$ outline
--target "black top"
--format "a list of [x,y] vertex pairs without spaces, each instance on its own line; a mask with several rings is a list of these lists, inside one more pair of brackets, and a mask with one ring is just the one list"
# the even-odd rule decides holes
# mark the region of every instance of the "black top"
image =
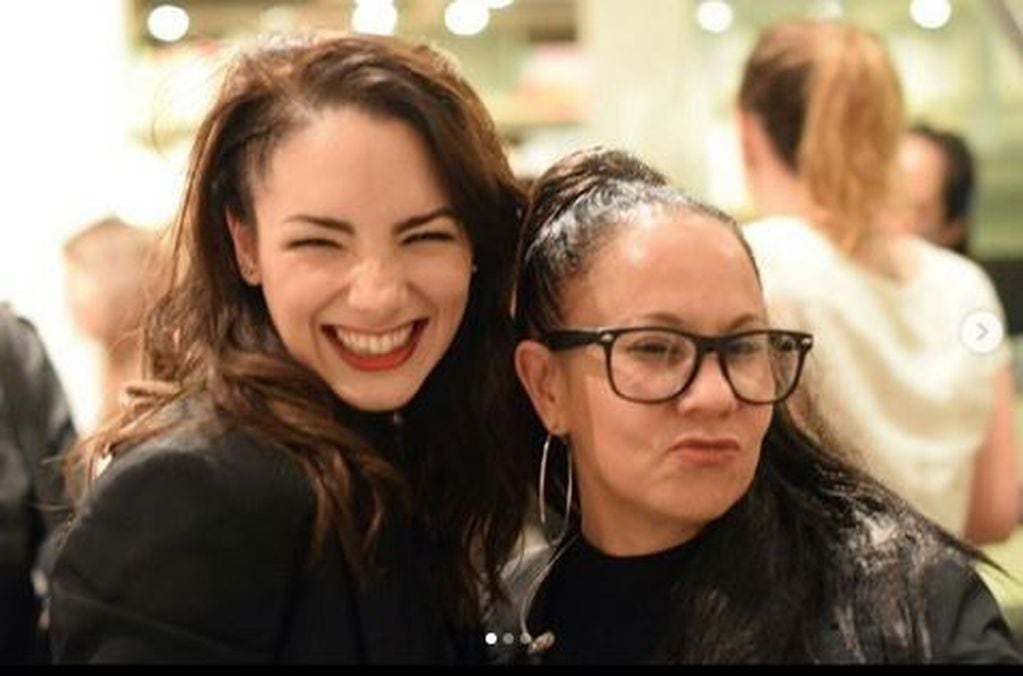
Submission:
[[456,642],[461,634],[447,629],[438,608],[430,602],[414,529],[394,518],[382,537],[374,570],[364,586],[357,586],[338,541],[331,537],[319,557],[310,560],[309,544],[315,504],[310,486],[298,464],[282,451],[236,431],[197,429],[173,431],[140,445],[116,459],[94,483],[67,536],[56,565],[52,611],[54,657],[59,662],[206,662],[447,663],[457,660]]
[[[608,557],[579,538],[562,547],[545,546],[528,549],[505,569],[510,601],[493,605],[486,619],[490,659],[496,663],[636,664],[673,661],[660,644],[668,639],[673,585],[684,578],[704,539],[702,534],[684,545],[651,555],[632,557]],[[908,558],[887,558],[879,545],[852,568],[867,575],[878,574],[887,566],[910,566],[924,575],[925,613],[914,620],[924,626],[929,637],[930,655],[919,655],[918,662],[1023,664],[1023,648],[1013,635],[991,593],[967,560],[949,549],[931,549],[907,536],[895,520],[888,523],[896,537],[892,541]],[[810,623],[811,663],[880,663],[894,661],[879,634],[879,610],[855,594],[851,608],[833,598],[825,603],[825,617]],[[870,582],[857,573],[846,581],[857,586]],[[852,636],[836,620],[835,613],[851,622]],[[782,659],[780,655],[761,655],[766,663]],[[850,560],[858,554],[851,550],[841,555]],[[553,645],[544,640],[548,632],[554,636]],[[523,613],[528,617],[523,628]]]
[[610,556],[600,551],[579,535],[567,548],[556,564],[544,586],[544,593],[535,599],[527,626],[534,635],[550,629],[554,635],[554,644],[544,656],[544,663],[561,664],[635,664],[649,661],[654,654],[670,620],[670,590],[686,564],[687,555],[692,551],[689,542],[657,553],[635,556]]

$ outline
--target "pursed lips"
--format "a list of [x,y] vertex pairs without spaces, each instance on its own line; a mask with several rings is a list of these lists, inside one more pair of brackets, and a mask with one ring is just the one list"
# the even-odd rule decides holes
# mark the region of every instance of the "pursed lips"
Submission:
[[670,450],[675,451],[689,451],[713,453],[716,452],[737,452],[741,450],[741,447],[737,440],[729,437],[710,437],[688,436],[680,439],[671,445]]

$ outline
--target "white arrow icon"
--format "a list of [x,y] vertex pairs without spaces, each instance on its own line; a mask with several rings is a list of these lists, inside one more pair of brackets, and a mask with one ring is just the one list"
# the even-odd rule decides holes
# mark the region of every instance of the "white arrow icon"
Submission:
[[977,354],[988,354],[996,350],[1001,344],[1005,336],[1005,328],[999,317],[990,311],[975,311],[967,315],[960,326],[960,341],[969,350]]

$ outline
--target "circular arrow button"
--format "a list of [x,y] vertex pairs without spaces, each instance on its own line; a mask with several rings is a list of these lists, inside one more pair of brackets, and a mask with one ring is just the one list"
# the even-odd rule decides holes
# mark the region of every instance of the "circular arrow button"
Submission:
[[967,315],[960,326],[960,342],[969,350],[977,354],[988,354],[996,350],[1001,344],[1005,337],[1005,328],[999,317],[990,311],[975,311]]

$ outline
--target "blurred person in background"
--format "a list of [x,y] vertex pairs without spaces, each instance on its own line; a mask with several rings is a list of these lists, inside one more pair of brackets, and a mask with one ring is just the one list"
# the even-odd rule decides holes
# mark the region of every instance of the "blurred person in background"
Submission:
[[67,513],[59,460],[74,442],[76,434],[64,392],[42,341],[31,324],[17,315],[6,305],[0,303],[0,664],[48,661],[46,604],[55,532]]
[[1013,415],[1014,387],[1009,346],[1003,342],[989,351],[975,351],[959,336],[970,314],[981,309],[1004,321],[1004,313],[988,276],[970,260],[900,231],[897,212],[898,148],[905,127],[900,83],[882,41],[847,23],[800,21],[778,25],[761,34],[746,64],[739,95],[741,136],[749,187],[763,219],[746,226],[745,232],[761,270],[765,292],[774,321],[814,333],[817,340],[803,384],[813,397],[795,396],[794,410],[808,406],[827,422],[825,432],[859,449],[864,467],[926,515],[955,534],[979,545],[1007,538],[1017,524],[1019,496],[1014,452]]
[[966,256],[969,252],[969,239],[975,188],[975,171],[973,155],[963,136],[921,123],[911,127],[902,137],[898,157],[904,183],[903,189],[908,201],[910,231],[936,244]]
[[[970,239],[977,181],[974,155],[965,138],[957,133],[921,122],[911,126],[903,136],[899,151],[899,161],[907,204],[909,230],[937,245],[971,257]],[[1009,312],[1007,333],[1020,323],[1012,317],[1013,307],[1019,313],[1019,295],[1023,290],[1018,284],[1019,272],[1005,274],[1010,270],[1019,270],[1018,261],[984,261],[995,283],[1002,304]],[[1019,522],[1023,523],[1023,467],[1016,466],[1020,476]],[[1020,371],[1023,366],[1016,358],[1014,380],[1016,393],[1023,381]],[[1018,341],[1023,339],[1017,332],[1010,337]]]
[[110,420],[119,410],[125,387],[141,376],[141,338],[140,327],[148,291],[146,281],[147,268],[152,261],[155,238],[151,232],[113,217],[91,223],[68,240],[63,249],[67,272],[67,299],[73,321],[77,329],[96,342],[101,351],[101,400],[96,422],[99,426]]

